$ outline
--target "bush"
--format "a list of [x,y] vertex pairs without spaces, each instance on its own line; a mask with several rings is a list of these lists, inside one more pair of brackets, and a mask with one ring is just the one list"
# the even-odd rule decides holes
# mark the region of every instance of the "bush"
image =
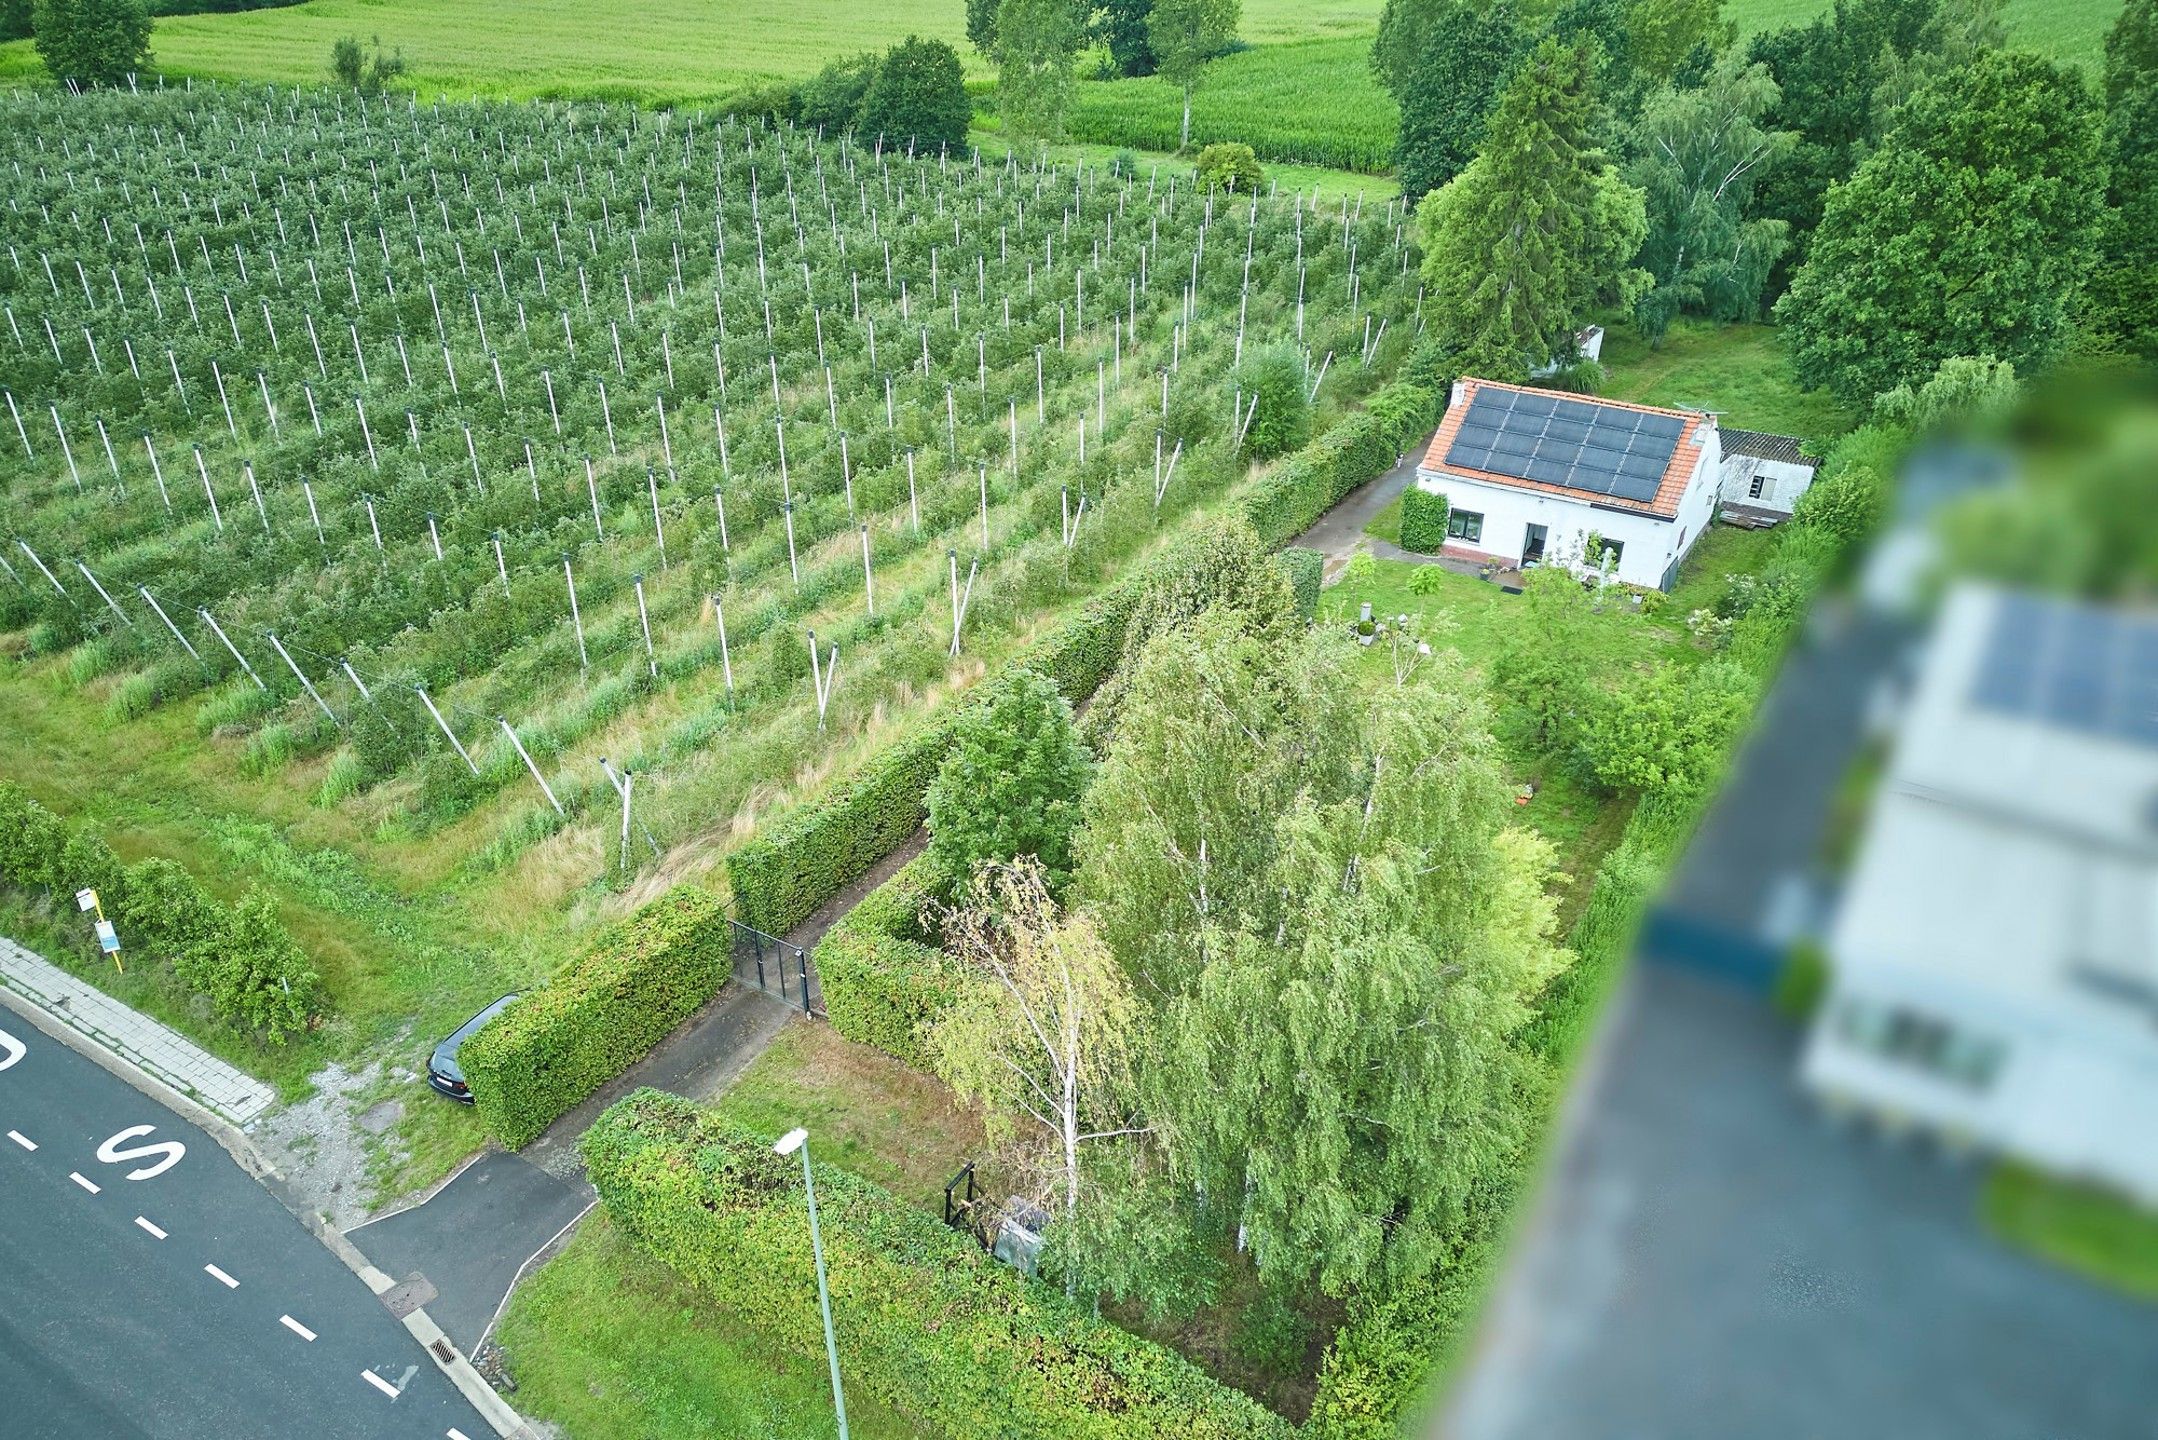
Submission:
[[1049,681],[1023,668],[1011,672],[982,702],[964,709],[952,728],[950,744],[925,797],[931,859],[951,889],[967,883],[981,864],[1030,856],[1038,858],[1053,889],[1069,880],[1078,805],[1091,778],[1092,758],[1077,737],[1070,706]]
[[[1005,1440],[1179,1436],[1183,1440],[1289,1436],[1289,1424],[1174,1354],[1102,1321],[1048,1288],[987,1256],[970,1238],[846,1171],[819,1165],[816,1194],[832,1291],[843,1300],[831,1312],[849,1383],[945,1434],[990,1434]],[[817,1306],[802,1303],[818,1284],[802,1210],[799,1162],[774,1154],[769,1139],[673,1096],[642,1089],[605,1112],[581,1144],[594,1186],[623,1234],[707,1293],[732,1318],[804,1356],[819,1354],[824,1343]]]
[[962,151],[973,110],[966,93],[962,65],[956,52],[947,42],[909,37],[886,53],[864,95],[860,121],[861,132],[889,147]]
[[878,59],[872,54],[864,53],[849,59],[830,62],[814,77],[800,86],[798,93],[798,123],[830,137],[853,131],[859,123],[867,95],[877,73]]
[[813,956],[829,1022],[846,1039],[875,1047],[922,1071],[930,1070],[926,1035],[952,1002],[958,975],[922,922],[940,874],[928,857],[917,857],[859,903],[823,936]]
[[1288,578],[1297,616],[1307,620],[1315,619],[1322,586],[1325,556],[1322,552],[1308,548],[1291,546],[1281,551],[1276,560]]
[[1241,403],[1253,407],[1243,446],[1246,455],[1263,460],[1282,455],[1306,443],[1310,434],[1311,410],[1304,362],[1292,348],[1277,345],[1260,348],[1239,367],[1235,383],[1247,396]]
[[1264,173],[1251,145],[1236,143],[1216,143],[1205,146],[1196,158],[1195,181],[1202,190],[1249,195],[1258,193],[1264,186]]
[[0,782],[0,878],[29,891],[45,891],[72,909],[75,889],[95,889],[128,954],[164,959],[184,986],[208,999],[216,1015],[275,1044],[309,1027],[322,1005],[319,979],[265,898],[252,893],[232,907],[210,895],[186,870],[170,861],[155,858],[125,867],[104,841],[84,826],[70,826],[20,789]]
[[129,76],[145,70],[149,60],[150,20],[140,0],[36,0],[33,9],[34,45],[53,78],[88,86],[125,84]]
[[1282,460],[1253,487],[1245,499],[1245,518],[1269,545],[1282,545],[1304,530],[1353,489],[1391,468],[1397,456],[1423,437],[1436,415],[1447,389],[1442,385],[1399,379],[1374,393],[1361,411],[1338,422],[1309,445]]
[[682,885],[603,932],[547,986],[512,1006],[465,1045],[460,1057],[481,1116],[492,1133],[511,1149],[525,1146],[552,1122],[627,1068],[715,994],[728,974],[730,946],[723,908],[707,891]]
[[0,0],[0,42],[29,38],[33,33],[31,0]]
[[1402,548],[1416,553],[1437,554],[1444,546],[1450,514],[1450,504],[1446,496],[1413,484],[1404,492],[1400,534]]
[[378,95],[406,72],[407,64],[401,52],[384,53],[379,37],[374,40],[372,56],[365,54],[357,37],[346,36],[333,43],[329,72],[339,84],[368,95]]

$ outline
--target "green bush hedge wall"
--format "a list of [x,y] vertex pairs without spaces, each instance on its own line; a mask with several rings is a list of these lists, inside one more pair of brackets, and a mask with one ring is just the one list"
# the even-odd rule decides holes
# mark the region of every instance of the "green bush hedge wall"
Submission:
[[1404,492],[1400,532],[1400,542],[1403,549],[1422,554],[1437,554],[1444,546],[1450,514],[1450,504],[1444,495],[1427,491],[1413,484]]
[[[837,1343],[846,1382],[945,1434],[980,1440],[1287,1440],[1290,1425],[1173,1353],[1096,1318],[1049,1288],[991,1259],[968,1237],[848,1172],[819,1164],[816,1185]],[[823,1341],[799,1160],[774,1154],[770,1140],[670,1095],[641,1089],[606,1111],[581,1142],[591,1179],[614,1221],[634,1242],[695,1284],[736,1320],[805,1357],[821,1354]]]
[[931,1068],[924,1043],[928,1028],[950,1003],[953,969],[920,918],[931,899],[938,872],[926,857],[916,857],[862,901],[823,936],[813,955],[830,1024],[847,1039],[875,1047],[925,1072]]
[[546,987],[522,998],[465,1044],[459,1056],[480,1114],[491,1132],[509,1148],[519,1148],[646,1053],[664,1035],[713,996],[729,973],[730,944],[724,908],[708,891],[682,885],[604,931]]
[[1324,555],[1321,551],[1291,546],[1280,552],[1279,562],[1288,578],[1295,601],[1296,615],[1307,620],[1315,618],[1323,581]]

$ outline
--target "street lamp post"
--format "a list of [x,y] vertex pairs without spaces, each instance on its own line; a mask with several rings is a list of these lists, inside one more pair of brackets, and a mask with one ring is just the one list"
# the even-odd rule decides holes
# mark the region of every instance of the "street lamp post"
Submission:
[[816,1205],[807,1145],[808,1133],[804,1128],[796,1128],[785,1135],[774,1146],[775,1152],[783,1156],[800,1151],[802,1158],[806,1195],[824,1331],[829,1361],[839,1440],[848,1440],[848,1431]]

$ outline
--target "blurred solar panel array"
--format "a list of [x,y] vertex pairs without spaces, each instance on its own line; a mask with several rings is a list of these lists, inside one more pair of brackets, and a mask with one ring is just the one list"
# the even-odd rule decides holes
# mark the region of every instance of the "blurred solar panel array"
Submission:
[[1638,503],[1653,501],[1685,425],[1680,417],[1596,404],[1552,394],[1479,387],[1445,459],[1448,465],[1561,486]]
[[2140,746],[2158,748],[2158,619],[2014,594],[2002,596],[1973,688],[1972,703],[1978,708],[2083,733],[2106,736]]

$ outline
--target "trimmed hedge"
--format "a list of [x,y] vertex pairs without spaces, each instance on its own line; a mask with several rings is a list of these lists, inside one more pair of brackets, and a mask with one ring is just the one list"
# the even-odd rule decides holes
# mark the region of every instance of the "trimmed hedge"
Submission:
[[924,1039],[931,1024],[940,1017],[951,1001],[955,971],[922,922],[923,907],[931,901],[938,873],[925,856],[915,858],[864,899],[826,933],[813,954],[829,1021],[835,1030],[849,1040],[873,1046],[925,1072],[931,1069]]
[[[907,839],[926,819],[925,796],[964,705],[981,703],[987,688],[979,688],[912,736],[892,744],[822,796],[798,807],[730,854],[727,867],[736,918],[769,934],[784,935]],[[1397,380],[1369,396],[1364,407],[1262,477],[1245,502],[1246,516],[1265,544],[1278,545],[1305,529],[1350,490],[1383,472],[1434,423],[1448,387],[1436,378]],[[1046,675],[1075,706],[1093,694],[1120,661],[1130,616],[1151,583],[1185,563],[1189,536],[1133,568],[1016,658],[1013,664]],[[1321,559],[1312,551],[1283,557],[1301,616],[1315,615]],[[910,967],[917,956],[878,946]],[[834,955],[840,967],[861,963],[851,952]],[[904,1059],[905,1049],[871,1040]],[[830,979],[820,952],[820,975]]]
[[491,1132],[509,1148],[519,1148],[648,1052],[662,1037],[716,994],[729,972],[730,943],[723,906],[707,891],[682,885],[606,929],[544,988],[520,1000],[464,1044],[460,1058],[480,1114]]
[[1444,547],[1450,515],[1450,505],[1447,497],[1413,484],[1404,492],[1400,531],[1400,543],[1403,549],[1421,554],[1436,554]]
[[1317,550],[1291,546],[1281,551],[1277,560],[1289,580],[1297,616],[1308,621],[1315,618],[1323,582],[1325,554]]
[[1270,545],[1281,546],[1303,531],[1351,491],[1386,471],[1435,424],[1448,389],[1442,384],[1399,378],[1370,396],[1363,409],[1343,419],[1306,447],[1281,461],[1253,489],[1245,500],[1246,515],[1255,531]]
[[[1100,1320],[1049,1288],[990,1258],[967,1236],[847,1171],[819,1164],[815,1178],[835,1331],[848,1384],[947,1434],[1002,1440],[1288,1440],[1289,1424],[1173,1353]],[[695,1284],[739,1322],[806,1357],[822,1352],[816,1277],[803,1209],[799,1161],[774,1154],[769,1139],[675,1097],[642,1089],[610,1108],[581,1140],[590,1176],[613,1221],[639,1246]]]

